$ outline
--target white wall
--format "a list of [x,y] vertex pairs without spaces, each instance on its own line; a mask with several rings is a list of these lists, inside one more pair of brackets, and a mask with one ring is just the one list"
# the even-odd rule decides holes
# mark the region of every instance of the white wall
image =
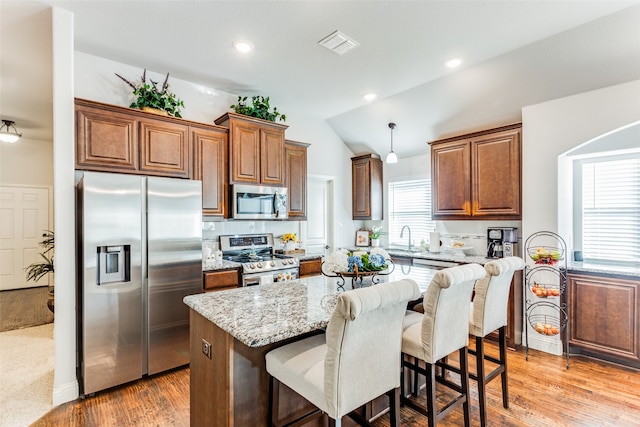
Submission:
[[73,14],[63,9],[53,8],[52,15],[53,79],[53,99],[54,145],[53,149],[54,171],[54,203],[56,240],[55,267],[56,276],[54,337],[55,357],[53,404],[56,405],[73,400],[78,396],[78,384],[76,378],[76,327],[75,259],[74,148],[73,64]]
[[[566,158],[565,153],[601,135],[640,120],[640,80],[559,99],[523,108],[523,217],[522,222],[523,240],[535,232],[544,230],[558,233],[566,242],[568,247],[567,259],[572,260],[572,222],[573,210],[570,165]],[[534,332],[529,332],[530,347],[556,354],[562,354],[562,345],[558,337],[546,337]]]

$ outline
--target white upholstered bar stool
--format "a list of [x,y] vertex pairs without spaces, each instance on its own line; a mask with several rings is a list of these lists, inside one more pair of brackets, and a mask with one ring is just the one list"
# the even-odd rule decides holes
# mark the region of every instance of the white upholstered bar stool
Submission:
[[368,402],[384,394],[389,395],[391,411],[391,426],[399,425],[399,388],[400,384],[402,324],[408,301],[417,299],[421,293],[415,281],[406,279],[394,282],[379,284],[342,293],[337,297],[337,304],[328,323],[326,334],[313,336],[275,349],[266,354],[266,368],[270,376],[270,425],[274,426],[279,417],[277,402],[280,382],[284,384],[316,406],[319,410],[286,424],[291,425],[312,419],[316,415],[328,414],[330,425],[340,426],[342,417]]
[[[486,278],[476,283],[474,300],[471,305],[469,320],[469,333],[475,337],[475,350],[469,350],[470,353],[476,356],[476,374],[471,373],[470,377],[478,382],[478,391],[481,427],[487,424],[486,404],[486,384],[498,376],[501,375],[503,407],[508,408],[507,348],[505,328],[507,324],[508,310],[508,302],[511,284],[515,271],[523,269],[525,264],[520,257],[508,257],[485,263]],[[499,334],[499,358],[484,354],[484,337],[497,330]],[[491,372],[485,373],[485,360],[498,365]]]
[[[465,426],[469,426],[470,421],[469,398],[469,382],[467,360],[467,349],[469,337],[469,325],[468,318],[469,304],[475,282],[485,276],[485,269],[477,264],[467,264],[440,270],[435,274],[424,296],[424,314],[416,313],[408,313],[405,318],[402,342],[403,366],[426,376],[426,408],[406,397],[404,384],[405,374],[402,375],[401,402],[428,417],[428,427],[434,427],[439,420],[461,405],[463,409]],[[435,377],[435,366],[438,361],[457,350],[459,351],[460,369],[454,367],[450,369],[460,374],[460,385]],[[459,395],[438,412],[436,407],[435,380],[455,390]],[[425,361],[425,368],[419,365],[419,360]],[[418,388],[413,386],[413,394],[417,395]],[[417,375],[414,375],[414,385],[417,384]],[[413,363],[408,359],[413,358]]]

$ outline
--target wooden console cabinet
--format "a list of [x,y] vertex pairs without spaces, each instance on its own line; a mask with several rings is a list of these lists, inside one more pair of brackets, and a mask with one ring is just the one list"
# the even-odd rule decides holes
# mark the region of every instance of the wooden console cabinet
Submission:
[[307,149],[310,144],[300,142],[285,140],[285,185],[288,189],[288,216],[290,220],[306,220],[307,169]]
[[231,184],[238,183],[247,183],[273,185],[284,185],[284,151],[285,131],[288,126],[239,114],[228,112],[214,121],[218,125],[229,127],[229,180]]
[[382,161],[379,155],[375,154],[369,154],[352,157],[352,217],[355,220],[383,220],[383,184]]
[[431,142],[431,165],[433,208],[432,219],[445,220],[468,219],[491,220],[514,220],[521,219],[521,123]]
[[640,369],[640,278],[613,276],[569,271],[567,292],[569,321],[569,347],[571,353],[585,354]]

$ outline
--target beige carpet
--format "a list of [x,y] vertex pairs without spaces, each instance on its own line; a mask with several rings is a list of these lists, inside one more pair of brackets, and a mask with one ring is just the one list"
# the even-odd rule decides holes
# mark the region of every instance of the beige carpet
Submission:
[[0,332],[0,427],[24,427],[28,426],[42,416],[52,408],[52,397],[54,373],[54,356],[53,323],[44,325],[4,332]]
[[42,325],[53,322],[54,316],[47,306],[48,292],[48,286],[21,289],[0,291],[0,332]]

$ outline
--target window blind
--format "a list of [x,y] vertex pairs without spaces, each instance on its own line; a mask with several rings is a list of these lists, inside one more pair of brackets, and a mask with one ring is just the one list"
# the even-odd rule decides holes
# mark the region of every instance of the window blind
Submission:
[[582,248],[585,261],[595,261],[638,264],[640,259],[640,154],[630,158],[612,160],[592,159],[582,161]]
[[410,226],[413,247],[418,248],[422,239],[428,242],[429,233],[435,230],[436,223],[431,218],[431,180],[427,179],[417,180],[389,182],[388,187],[389,199],[388,203],[389,215],[389,244],[395,246],[408,246],[408,233],[405,229],[402,239],[400,235],[404,225]]

